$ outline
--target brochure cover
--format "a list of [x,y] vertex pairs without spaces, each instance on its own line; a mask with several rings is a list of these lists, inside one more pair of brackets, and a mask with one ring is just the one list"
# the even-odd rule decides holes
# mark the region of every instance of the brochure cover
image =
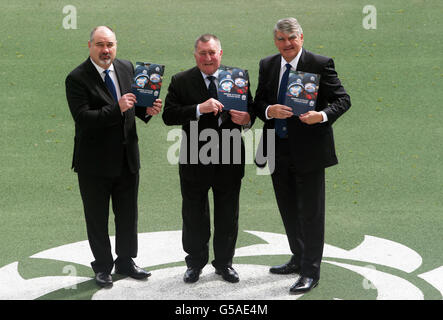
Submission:
[[249,78],[248,71],[243,69],[225,66],[221,66],[219,69],[218,82],[218,99],[224,106],[224,110],[229,110],[233,109],[241,111],[247,111],[248,98]]
[[152,107],[155,100],[159,97],[162,84],[163,77],[165,66],[163,65],[155,64],[147,62],[136,62],[134,80],[131,86],[132,88],[132,93],[136,94],[137,103],[134,105],[141,107]]
[[316,74],[299,71],[291,71],[288,80],[288,85],[286,93],[285,105],[292,107],[294,115],[298,116],[302,114],[315,109],[318,92],[320,77],[320,75]]

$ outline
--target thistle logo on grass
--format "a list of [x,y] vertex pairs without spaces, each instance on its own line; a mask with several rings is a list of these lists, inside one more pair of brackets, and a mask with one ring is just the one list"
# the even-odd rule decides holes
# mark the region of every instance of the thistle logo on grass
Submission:
[[[129,278],[114,281],[112,289],[98,289],[92,299],[208,299],[212,300],[223,299],[256,299],[260,300],[277,299],[295,299],[301,297],[288,294],[288,288],[294,283],[294,275],[276,275],[269,273],[269,265],[233,263],[240,276],[241,281],[235,285],[227,283],[214,273],[212,266],[208,265],[204,268],[199,281],[193,284],[185,284],[182,279],[186,266],[178,266],[158,268],[163,265],[183,262],[185,256],[181,244],[181,231],[164,231],[139,234],[139,256],[136,260],[137,264],[145,268],[153,268],[152,275],[147,281],[139,281]],[[425,298],[421,289],[415,285],[418,279],[413,279],[411,273],[421,266],[423,260],[417,252],[399,243],[385,239],[366,235],[362,243],[353,249],[345,250],[325,243],[323,269],[328,264],[356,273],[364,279],[356,285],[367,292],[376,292],[376,299],[382,300],[397,299],[405,300],[409,299],[420,300]],[[20,274],[18,270],[19,261],[0,268],[0,299],[35,299],[61,289],[77,289],[76,285],[88,281],[94,281],[92,277],[80,277],[76,275],[75,265],[89,266],[93,259],[87,241],[81,241],[43,251],[33,255],[29,258],[50,259],[69,263],[64,272],[68,276],[49,276],[25,279]],[[290,255],[286,235],[274,233],[257,231],[244,231],[266,242],[237,248],[235,258],[256,257],[272,255]],[[443,294],[443,266],[419,275],[418,276]],[[333,286],[333,283],[325,283],[324,286]],[[333,295],[330,299],[342,299]],[[394,274],[381,270],[392,270]],[[229,291],[229,295],[224,294]]]

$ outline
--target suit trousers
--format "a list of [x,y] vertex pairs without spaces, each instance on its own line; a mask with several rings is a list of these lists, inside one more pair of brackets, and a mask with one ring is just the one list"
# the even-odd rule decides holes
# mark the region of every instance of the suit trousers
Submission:
[[298,173],[296,166],[291,160],[290,151],[289,140],[276,137],[276,150],[275,169],[272,175],[272,180],[277,203],[283,222],[287,236],[290,248],[293,254],[291,261],[301,267],[300,275],[304,276],[319,279],[320,275],[320,266],[323,253],[324,241],[325,207],[325,168],[307,173]]
[[79,173],[78,176],[80,191],[83,203],[89,243],[95,260],[91,264],[94,272],[111,272],[114,264],[108,230],[109,209],[110,201],[112,199],[112,208],[114,213],[115,227],[115,249],[118,257],[116,263],[121,260],[124,264],[137,255],[137,226],[138,214],[137,203],[139,179],[139,173],[133,173],[130,171],[126,161],[124,161],[125,165],[120,176],[114,177],[105,177]]
[[185,259],[188,267],[203,268],[207,263],[209,259],[209,242],[211,234],[210,211],[208,192],[212,188],[214,203],[214,236],[213,240],[214,258],[212,264],[216,269],[226,266],[231,266],[234,254],[238,231],[239,203],[239,198],[241,183],[241,178],[236,182],[228,184],[219,183],[216,175],[211,182],[192,181],[182,176],[180,178],[182,198],[182,207],[183,229],[182,241],[184,250],[187,254]]

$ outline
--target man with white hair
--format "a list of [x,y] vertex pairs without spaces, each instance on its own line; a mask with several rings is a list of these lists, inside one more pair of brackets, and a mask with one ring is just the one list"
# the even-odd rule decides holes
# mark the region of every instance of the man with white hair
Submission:
[[[275,168],[272,174],[272,181],[277,203],[283,222],[291,250],[293,254],[289,262],[279,266],[271,267],[270,272],[277,274],[300,274],[289,292],[298,294],[306,292],[317,286],[320,276],[320,267],[324,243],[325,193],[325,168],[339,163],[335,153],[332,125],[351,106],[350,99],[337,76],[332,59],[312,53],[302,47],[304,41],[302,28],[294,17],[278,20],[274,28],[274,44],[280,53],[265,58],[260,61],[258,85],[255,98],[255,111],[257,116],[264,121],[264,133],[268,129],[275,129],[275,154],[266,156],[271,157],[275,156]],[[288,77],[291,70],[313,73],[321,76],[315,110],[307,112],[298,116],[294,116],[292,109],[284,104]],[[263,139],[267,139],[267,134],[263,134]],[[262,146],[266,147],[268,143],[264,142]]]

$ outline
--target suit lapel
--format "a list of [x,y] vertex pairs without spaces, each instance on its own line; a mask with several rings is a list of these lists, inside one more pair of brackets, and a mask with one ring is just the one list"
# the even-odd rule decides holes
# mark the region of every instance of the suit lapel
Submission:
[[[192,95],[194,99],[200,103],[204,102],[210,98],[207,86],[200,70],[198,67],[194,67],[191,71],[191,74],[189,84],[189,94]],[[206,123],[203,126],[214,128],[219,128],[217,121],[218,117],[214,116],[213,113],[202,114],[200,124]]]
[[96,86],[101,95],[105,100],[111,104],[114,103],[114,99],[113,99],[112,95],[106,86],[103,80],[95,67],[90,60],[89,56],[85,62],[86,64],[86,70],[90,77],[89,77]]
[[119,84],[121,95],[123,95],[126,93],[131,92],[130,84],[131,84],[132,79],[127,79],[131,77],[130,76],[127,71],[118,59],[115,59],[113,65],[114,63],[114,68]]
[[306,71],[306,52],[304,48],[302,48],[302,52],[299,60],[297,66],[297,71]]
[[271,85],[271,89],[272,95],[275,99],[274,103],[277,103],[278,96],[279,82],[279,78],[281,66],[281,60],[282,58],[280,54],[279,54],[275,56],[275,57],[271,62],[271,81],[269,82]]
[[[121,96],[122,96],[127,93],[131,93],[131,87],[132,79],[131,75],[128,71],[128,70],[122,62],[117,59],[115,59],[113,63],[119,85]],[[129,109],[123,113],[123,116],[125,120],[125,127],[126,129],[126,124],[128,119],[133,119],[135,116],[135,107]],[[124,131],[125,137],[126,140],[126,130]]]
[[189,82],[194,86],[196,87],[191,90],[190,91],[190,92],[194,92],[205,101],[209,99],[209,95],[207,87],[201,72],[196,66],[192,71],[192,81]]

